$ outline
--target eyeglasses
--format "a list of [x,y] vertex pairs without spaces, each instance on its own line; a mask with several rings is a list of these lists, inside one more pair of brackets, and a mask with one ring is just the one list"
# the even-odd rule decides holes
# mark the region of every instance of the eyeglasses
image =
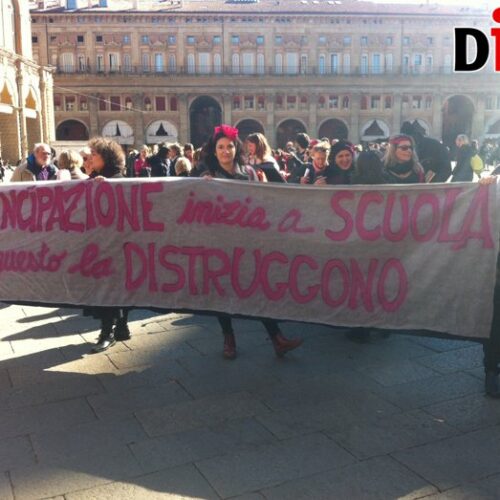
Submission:
[[409,150],[413,151],[413,146],[409,145],[403,145],[401,146],[397,146],[397,149],[404,151],[409,151]]

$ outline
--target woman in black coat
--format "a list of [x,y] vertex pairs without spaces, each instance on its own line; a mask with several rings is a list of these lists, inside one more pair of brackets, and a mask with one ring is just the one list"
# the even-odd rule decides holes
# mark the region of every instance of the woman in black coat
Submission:
[[[128,326],[128,308],[108,307],[102,307],[94,306],[84,309],[84,315],[91,316],[101,321],[101,331],[97,341],[92,350],[93,353],[101,352],[106,350],[116,343],[117,340],[126,340],[130,338],[130,332]],[[111,178],[123,178],[125,170],[125,156],[121,147],[118,143],[106,138],[98,137],[91,140],[89,144],[91,151],[91,162],[93,170],[90,177],[98,181]]]
[[452,174],[451,182],[471,182],[473,179],[473,172],[471,164],[471,158],[474,156],[475,152],[469,141],[468,137],[464,134],[461,134],[456,137],[455,143],[457,147],[457,162]]

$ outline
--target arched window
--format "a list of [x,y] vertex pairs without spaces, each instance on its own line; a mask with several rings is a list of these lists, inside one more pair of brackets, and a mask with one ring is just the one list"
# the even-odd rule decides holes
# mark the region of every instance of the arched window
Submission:
[[386,72],[390,74],[393,72],[393,54],[391,53],[387,53],[385,56],[385,60]]
[[343,59],[343,73],[346,74],[350,74],[351,70],[351,66],[350,61],[351,63],[350,54],[344,54]]
[[194,54],[188,54],[187,59],[187,70],[188,74],[194,74],[195,72],[195,58]]
[[149,72],[150,70],[150,58],[149,54],[145,53],[143,53],[142,56],[142,68],[143,72]]
[[155,53],[154,56],[154,68],[156,73],[162,73],[164,70],[164,58],[162,53]]
[[433,56],[430,54],[426,56],[425,63],[425,72],[428,73],[432,73],[433,67]]
[[444,69],[443,67],[444,73],[448,74],[452,72],[452,58],[450,54],[446,54],[444,58]]
[[259,53],[257,56],[257,73],[260,75],[264,75],[265,73],[265,61],[264,54]]
[[70,73],[74,72],[75,67],[74,66],[74,57],[73,53],[65,53],[61,54],[61,66],[60,68],[62,72],[66,73]]
[[234,53],[232,56],[232,73],[235,74],[239,74],[240,70],[240,58],[238,53]]
[[129,73],[131,70],[131,58],[129,54],[124,54],[123,57],[123,71],[127,73]]
[[169,73],[175,73],[176,71],[176,58],[175,54],[171,54],[169,55],[168,64],[168,69]]
[[218,54],[214,54],[214,73],[217,74],[221,74],[222,72],[222,64],[221,55],[217,53]]
[[366,75],[368,71],[368,55],[364,54],[362,56],[361,54],[360,65],[360,72],[362,75]]
[[110,72],[117,72],[119,68],[119,57],[117,53],[109,53],[108,55],[109,69]]
[[325,62],[326,60],[325,55],[320,55],[318,61],[318,72],[320,75],[324,75],[325,73],[325,68],[326,64]]
[[282,74],[283,72],[283,58],[282,54],[276,54],[275,59],[275,74]]

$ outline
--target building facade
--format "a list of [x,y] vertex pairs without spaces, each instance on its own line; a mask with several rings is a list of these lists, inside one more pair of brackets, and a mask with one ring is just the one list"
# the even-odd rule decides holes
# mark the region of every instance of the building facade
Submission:
[[349,0],[150,0],[144,1],[112,0],[48,0],[35,3],[31,11],[33,52],[37,63],[56,67],[54,101],[56,136],[58,140],[77,140],[104,134],[128,146],[178,140],[199,145],[209,136],[214,125],[223,122],[237,126],[243,135],[261,130],[274,146],[282,146],[299,131],[307,131],[312,137],[343,137],[355,142],[381,139],[398,130],[405,121],[416,122],[428,134],[451,144],[458,133],[466,133],[475,138],[500,137],[500,81],[491,64],[475,74],[453,73],[454,26],[476,27],[489,32],[492,12],[471,7],[456,8],[431,5],[385,5]]
[[19,0],[0,0],[0,155],[4,160],[14,164],[26,155],[35,142],[52,141],[55,136],[52,86],[53,87],[52,71],[35,63],[32,56],[30,12],[27,2]]

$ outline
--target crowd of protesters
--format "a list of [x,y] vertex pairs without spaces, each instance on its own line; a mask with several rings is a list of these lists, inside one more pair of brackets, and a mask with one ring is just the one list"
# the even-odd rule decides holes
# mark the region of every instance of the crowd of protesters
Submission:
[[[80,152],[63,150],[56,161],[53,150],[46,144],[36,144],[32,154],[17,166],[12,175],[12,181],[76,180],[133,177],[205,177],[262,182],[274,182],[296,184],[307,186],[391,184],[416,184],[442,182],[469,182],[481,177],[484,164],[490,165],[496,162],[494,155],[500,148],[488,142],[480,148],[463,133],[456,138],[456,165],[453,170],[448,147],[405,124],[400,134],[393,135],[385,142],[356,145],[342,139],[312,139],[305,133],[300,133],[282,149],[272,150],[265,136],[260,133],[252,133],[241,142],[237,129],[228,125],[220,125],[203,148],[195,149],[192,144],[159,144],[151,148],[146,145],[125,155],[120,145],[108,138],[94,138]],[[101,320],[101,333],[92,351],[99,352],[109,349],[118,340],[126,340],[131,337],[128,325],[128,309],[115,307],[89,307],[83,312]],[[495,290],[493,326],[490,337],[484,344],[485,356],[485,390],[490,397],[500,398],[500,280]],[[289,339],[283,335],[277,321],[267,318],[260,318],[272,342],[276,355],[281,356],[301,345],[302,339]],[[231,315],[216,314],[223,336],[223,356],[227,359],[235,359],[237,353]],[[367,342],[370,338],[370,328],[353,328],[347,333],[350,339],[357,342]]]

